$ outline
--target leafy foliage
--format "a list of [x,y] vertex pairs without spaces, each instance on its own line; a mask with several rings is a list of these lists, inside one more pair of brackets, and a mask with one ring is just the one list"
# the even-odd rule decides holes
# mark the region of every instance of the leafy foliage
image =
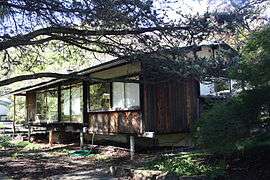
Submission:
[[242,48],[242,53],[241,51],[242,57],[239,66],[232,70],[232,78],[241,80],[247,84],[245,85],[249,85],[254,87],[263,86],[269,86],[270,74],[270,27],[266,26],[265,28],[257,32],[252,33],[248,38],[247,41],[246,45]]
[[18,141],[20,140],[16,141],[11,139],[11,137],[2,135],[0,135],[0,148],[13,148],[25,150],[35,150],[40,148],[40,147],[38,144],[34,144],[27,141]]
[[259,141],[262,134],[269,132],[270,128],[270,88],[269,84],[270,76],[270,27],[265,27],[265,28],[250,35],[246,44],[243,48],[241,61],[238,69],[232,69],[232,77],[241,80],[243,88],[248,90],[244,90],[239,96],[235,97],[228,101],[223,103],[219,103],[213,106],[209,111],[205,112],[194,130],[195,140],[201,146],[218,153],[230,153],[238,150],[247,148],[251,144],[261,144],[255,140]]
[[[226,7],[200,14],[190,15],[180,11],[177,13],[179,18],[175,19],[168,17],[167,8],[157,8],[158,5],[167,6],[171,1],[165,0],[158,1],[157,3],[151,0],[123,0],[119,1],[111,0],[100,1],[94,0],[85,1],[77,0],[70,1],[66,0],[45,1],[33,0],[3,0],[0,4],[1,29],[0,36],[0,64],[5,73],[14,68],[11,67],[19,65],[30,69],[39,66],[40,58],[40,51],[47,51],[46,47],[54,46],[57,52],[70,47],[75,47],[80,50],[91,52],[96,54],[100,53],[109,54],[117,57],[126,55],[150,52],[170,47],[176,47],[197,44],[203,41],[212,39],[217,40],[232,39],[228,34],[234,34],[240,29],[248,29],[249,23],[257,20],[261,12],[257,10],[268,0],[260,0],[240,2],[230,1],[225,0],[221,3]],[[25,66],[21,62],[23,58],[28,59],[28,63],[24,60]],[[171,2],[175,4],[181,4],[177,1]]]
[[230,152],[236,149],[236,144],[240,138],[244,138],[248,134],[248,130],[245,123],[242,119],[243,115],[245,115],[246,110],[242,109],[241,105],[242,105],[241,101],[237,99],[233,101],[235,102],[217,104],[213,106],[210,110],[204,113],[202,117],[196,126],[195,135],[195,140],[197,144],[214,152],[219,152],[223,153]]
[[224,173],[224,163],[220,162],[207,163],[205,161],[208,156],[208,154],[199,152],[194,152],[190,153],[181,153],[176,155],[170,156],[164,156],[159,159],[150,162],[144,166],[148,169],[151,169],[169,172],[174,173],[180,176],[189,176],[202,175],[206,175],[210,177],[214,177],[225,174]]
[[216,104],[206,112],[202,116],[202,117],[197,124],[194,129],[194,134],[196,143],[201,146],[208,149],[213,152],[218,153],[230,153],[238,150],[241,148],[241,144],[248,139],[258,135],[268,129],[270,124],[269,107],[270,103],[270,99],[269,88],[261,89],[252,90],[245,92],[239,96],[233,98],[227,102],[219,103]]

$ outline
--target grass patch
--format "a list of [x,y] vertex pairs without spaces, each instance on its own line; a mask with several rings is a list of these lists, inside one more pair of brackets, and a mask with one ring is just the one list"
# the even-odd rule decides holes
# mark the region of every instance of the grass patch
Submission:
[[210,155],[206,153],[196,152],[190,152],[186,153],[180,153],[176,155],[165,155],[158,159],[152,161],[148,163],[144,166],[144,169],[155,170],[156,170],[173,173],[178,175],[181,176],[188,176],[203,175],[214,178],[215,177],[219,176],[223,176],[225,173],[225,163],[222,161],[209,161],[209,157]]
[[5,136],[1,135],[0,138],[0,148],[11,148],[23,150],[37,150],[41,148],[41,146],[39,144],[31,143],[27,141],[18,141],[12,140],[12,138],[8,136]]
[[14,146],[12,142],[11,144],[11,138],[8,136],[6,136],[0,135],[0,148],[12,148]]

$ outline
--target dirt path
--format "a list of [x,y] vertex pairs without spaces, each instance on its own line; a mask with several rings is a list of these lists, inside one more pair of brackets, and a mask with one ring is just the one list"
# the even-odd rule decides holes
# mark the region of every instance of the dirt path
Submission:
[[131,162],[129,159],[129,152],[125,149],[108,146],[106,147],[99,147],[99,151],[97,155],[92,157],[70,157],[69,152],[73,149],[67,148],[57,149],[47,150],[47,149],[35,151],[18,151],[10,149],[11,150],[0,150],[0,172],[4,172],[8,176],[15,179],[114,179],[110,174],[110,166],[135,166],[138,164],[143,164],[140,162],[148,159],[143,155],[136,155],[136,161]]

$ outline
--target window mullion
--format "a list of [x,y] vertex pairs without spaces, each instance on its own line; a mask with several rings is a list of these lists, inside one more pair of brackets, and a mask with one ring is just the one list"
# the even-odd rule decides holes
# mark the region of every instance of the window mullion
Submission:
[[72,106],[72,101],[71,103],[72,98],[71,89],[71,85],[69,88],[69,121],[71,122]]
[[126,101],[126,95],[127,97],[126,92],[126,83],[123,83],[124,87],[124,108],[128,107],[127,106]]

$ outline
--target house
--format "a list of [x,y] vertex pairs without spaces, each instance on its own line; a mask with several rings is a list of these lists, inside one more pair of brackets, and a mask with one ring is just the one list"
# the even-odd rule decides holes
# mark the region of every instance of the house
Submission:
[[[155,139],[160,136],[164,135],[189,133],[192,126],[199,116],[200,82],[196,77],[190,76],[181,77],[176,72],[171,70],[174,66],[173,55],[169,53],[162,57],[156,54],[150,54],[142,56],[136,56],[121,58],[114,60],[76,72],[70,73],[70,79],[56,79],[14,91],[10,93],[16,95],[26,96],[27,120],[30,126],[39,126],[46,127],[50,132],[50,138],[51,144],[56,139],[55,133],[65,133],[61,137],[65,137],[72,138],[67,132],[80,132],[81,136],[81,142],[83,142],[82,136],[94,135],[101,135],[109,137],[116,135],[121,135],[129,137],[133,141],[135,137],[145,137],[151,139]],[[227,44],[215,44],[197,47],[196,55],[207,57],[212,57],[216,54],[232,50]],[[223,57],[230,61],[229,57]],[[171,60],[167,60],[169,55]]]

